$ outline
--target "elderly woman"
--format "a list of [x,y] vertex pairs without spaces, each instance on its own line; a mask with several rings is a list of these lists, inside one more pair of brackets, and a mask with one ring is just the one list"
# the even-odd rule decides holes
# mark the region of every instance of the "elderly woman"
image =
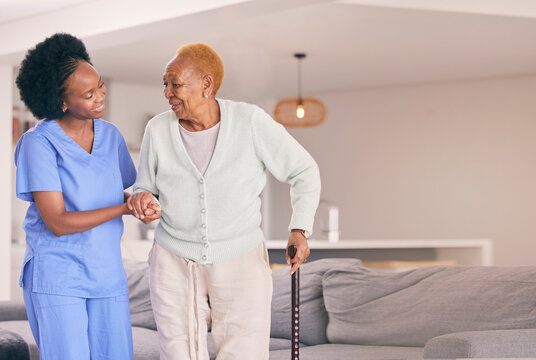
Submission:
[[154,213],[150,208],[157,198],[161,207],[161,219],[156,230],[154,244],[149,256],[151,299],[159,334],[161,359],[208,359],[207,330],[209,325],[219,359],[268,359],[272,282],[267,253],[261,228],[260,195],[266,184],[266,168],[279,180],[289,183],[293,212],[289,227],[290,233],[287,246],[296,245],[297,252],[291,272],[295,271],[310,253],[307,240],[312,227],[320,191],[320,179],[317,165],[307,151],[264,111],[257,106],[215,98],[223,78],[223,63],[217,53],[206,44],[196,43],[182,46],[167,65],[163,79],[164,94],[172,109],[155,117],[147,125],[142,145],[138,175],[129,204],[135,216],[145,220]]

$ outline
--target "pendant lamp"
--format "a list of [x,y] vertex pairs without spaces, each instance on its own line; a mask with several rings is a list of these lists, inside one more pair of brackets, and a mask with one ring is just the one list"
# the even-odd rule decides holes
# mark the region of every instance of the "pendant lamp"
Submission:
[[301,61],[306,57],[306,53],[297,53],[293,55],[298,61],[298,98],[293,98],[283,99],[277,103],[274,109],[274,118],[280,123],[287,127],[307,127],[319,125],[324,121],[326,114],[326,110],[324,104],[319,100],[312,98],[303,98],[301,91]]

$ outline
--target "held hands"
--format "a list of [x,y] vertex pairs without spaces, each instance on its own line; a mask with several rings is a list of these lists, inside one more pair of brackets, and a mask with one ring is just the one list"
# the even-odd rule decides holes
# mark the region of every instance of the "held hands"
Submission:
[[148,192],[140,192],[135,194],[128,198],[127,202],[127,206],[130,211],[132,211],[132,214],[146,224],[147,224],[161,217],[161,210],[160,206],[152,194]]
[[291,260],[288,253],[288,249],[291,245],[295,245],[296,249],[296,254],[292,260],[293,265],[290,271],[291,276],[307,258],[310,254],[310,250],[308,245],[307,240],[303,234],[296,232],[291,232],[288,241],[286,249],[287,249],[286,254],[286,258],[287,264],[291,265]]

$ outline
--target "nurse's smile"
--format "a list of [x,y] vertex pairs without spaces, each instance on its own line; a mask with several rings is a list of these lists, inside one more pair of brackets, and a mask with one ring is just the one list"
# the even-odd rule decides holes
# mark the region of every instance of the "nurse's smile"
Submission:
[[94,111],[97,112],[104,112],[104,108],[105,108],[104,104],[101,105],[96,108],[92,110]]

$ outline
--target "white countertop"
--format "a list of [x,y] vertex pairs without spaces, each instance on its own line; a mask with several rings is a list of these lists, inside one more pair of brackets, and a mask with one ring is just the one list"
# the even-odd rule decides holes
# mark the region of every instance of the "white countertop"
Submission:
[[[326,240],[315,240],[313,239],[308,241],[310,249],[378,249],[383,248],[387,249],[410,248],[458,248],[475,247],[481,248],[493,246],[491,239],[398,239],[356,240],[340,240],[337,242],[329,242]],[[266,242],[268,249],[286,249],[287,240],[267,240]]]

